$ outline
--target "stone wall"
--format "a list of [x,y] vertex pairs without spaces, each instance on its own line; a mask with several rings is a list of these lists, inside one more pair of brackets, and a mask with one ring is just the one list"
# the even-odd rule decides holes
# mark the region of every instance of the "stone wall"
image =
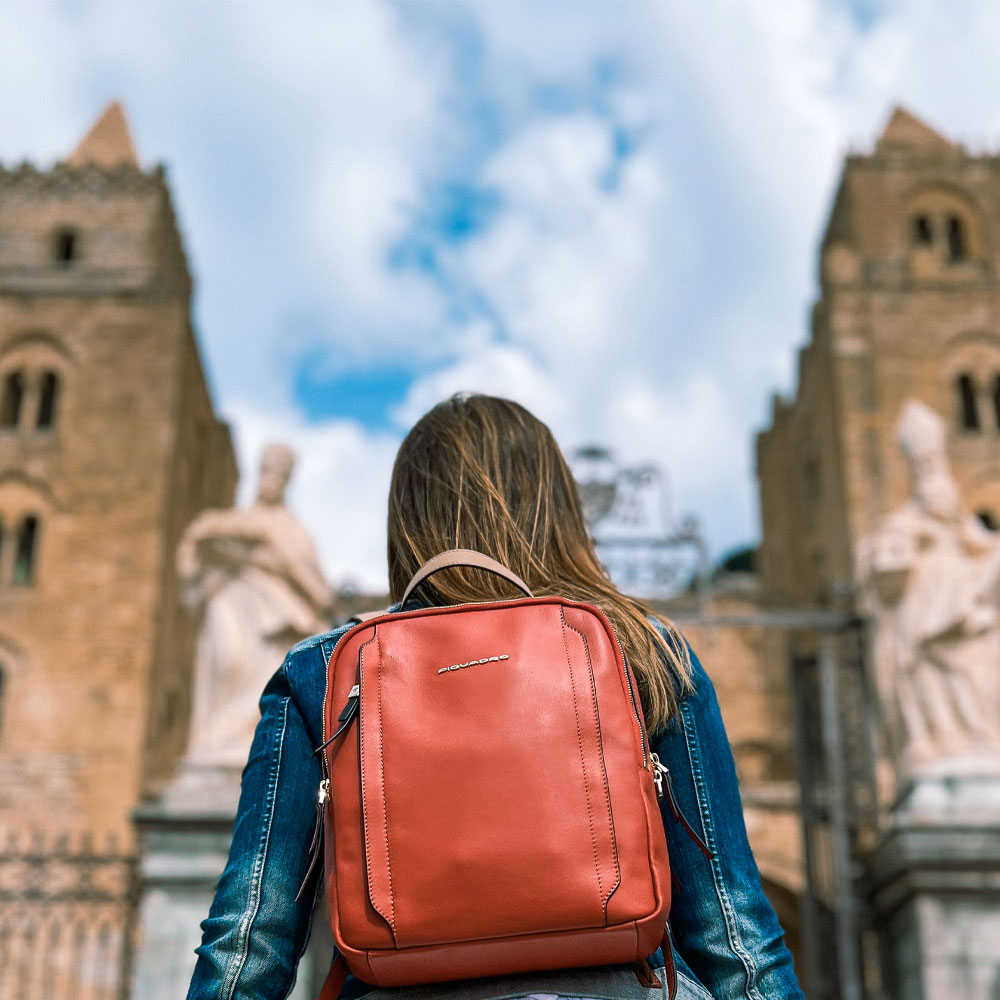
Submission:
[[[18,426],[0,428],[0,664],[4,674],[0,720],[0,826],[37,826],[117,831],[126,840],[145,775],[161,774],[182,743],[193,627],[176,607],[173,556],[180,527],[200,508],[232,502],[236,465],[227,429],[214,415],[189,324],[190,284],[161,171],[122,166],[112,170],[61,167],[45,174],[28,167],[0,173],[0,395],[9,376],[19,372],[25,388]],[[17,533],[28,514],[39,520],[32,580],[14,583]],[[36,427],[43,377],[55,372],[59,388],[51,427]],[[60,260],[60,233],[74,233],[71,259]]]
[[768,894],[785,929],[793,954],[798,948],[798,900],[804,885],[803,855],[794,758],[794,740],[789,675],[792,633],[760,624],[760,613],[767,609],[754,587],[734,592],[717,586],[707,606],[698,610],[683,599],[657,606],[684,634],[715,687],[734,758],[742,796],[748,836]]
[[[840,604],[851,599],[855,578],[854,556],[858,541],[875,527],[880,517],[906,500],[908,474],[896,443],[896,425],[904,401],[916,397],[940,414],[950,429],[949,451],[966,507],[1000,522],[1000,413],[997,409],[997,378],[1000,373],[1000,282],[997,277],[1000,260],[1000,156],[972,156],[902,112],[897,112],[871,155],[848,157],[822,245],[820,264],[821,298],[815,307],[810,342],[801,352],[795,400],[775,399],[772,426],[757,437],[757,462],[762,518],[761,572],[766,590],[794,604]],[[970,377],[979,427],[966,427],[958,380],[964,374]]]

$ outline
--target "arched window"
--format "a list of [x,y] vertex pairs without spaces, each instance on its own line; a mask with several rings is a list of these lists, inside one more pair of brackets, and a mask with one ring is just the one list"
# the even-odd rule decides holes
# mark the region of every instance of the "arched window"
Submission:
[[20,371],[16,371],[7,375],[3,382],[2,400],[0,400],[0,428],[5,429],[17,428],[19,424],[21,409],[24,393],[24,374]]
[[952,215],[947,218],[947,235],[948,259],[953,262],[963,260],[966,255],[965,237],[962,222],[957,216]]
[[984,527],[991,531],[998,531],[998,524],[996,519],[991,511],[983,509],[976,512],[977,517]]
[[56,372],[49,370],[42,375],[36,426],[39,430],[50,428],[54,425],[56,408],[59,392],[59,377]]
[[79,242],[77,232],[70,228],[63,228],[56,231],[54,238],[54,257],[56,262],[63,267],[69,267],[79,257]]
[[34,581],[39,521],[35,515],[29,515],[23,519],[17,536],[12,579],[13,584],[21,586],[28,586]]
[[914,242],[918,245],[929,246],[933,244],[933,232],[930,218],[924,214],[919,214],[914,217],[913,222],[913,234]]
[[802,466],[803,489],[805,497],[810,504],[814,504],[819,500],[821,493],[821,469],[819,459],[816,453],[810,449],[803,457]]
[[971,376],[965,372],[958,376],[956,383],[959,399],[961,418],[962,429],[976,431],[980,429],[980,425],[975,385]]

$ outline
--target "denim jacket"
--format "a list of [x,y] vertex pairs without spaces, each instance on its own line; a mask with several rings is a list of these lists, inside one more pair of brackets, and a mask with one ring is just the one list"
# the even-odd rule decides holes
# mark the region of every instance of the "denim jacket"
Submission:
[[[307,891],[296,903],[296,891],[306,873],[322,764],[312,750],[320,745],[327,660],[348,626],[296,644],[266,687],[260,701],[261,715],[245,770],[229,857],[207,919],[187,1000],[284,1000],[294,984],[297,964],[307,942],[315,894]],[[676,803],[715,855],[709,860],[664,807],[663,818],[672,870],[677,876],[669,915],[679,999],[803,1000],[778,920],[764,893],[747,838],[734,765],[712,683],[692,651],[694,691],[681,700],[679,717],[651,736],[652,748],[672,775]],[[453,1000],[485,1000],[536,993],[605,998],[666,996],[666,991],[641,988],[632,970],[617,968],[546,973],[395,991],[379,990],[349,978],[342,995],[383,1000],[452,996]],[[663,967],[662,955],[655,953],[653,967]]]

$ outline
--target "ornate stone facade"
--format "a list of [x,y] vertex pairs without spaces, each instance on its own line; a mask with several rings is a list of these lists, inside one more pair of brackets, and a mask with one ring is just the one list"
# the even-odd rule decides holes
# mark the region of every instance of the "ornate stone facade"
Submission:
[[[807,877],[803,911],[805,990],[808,995],[887,996],[895,1000],[951,996],[993,998],[1000,978],[1000,767],[1000,332],[1000,155],[973,155],[898,108],[870,155],[848,156],[820,251],[820,297],[813,310],[811,341],[801,350],[795,399],[774,398],[772,426],[756,438],[762,521],[761,581],[767,595],[786,605],[861,613],[866,622],[865,672],[836,661],[834,634],[820,638],[819,685],[796,696],[799,743],[820,761],[820,782],[810,781],[808,760],[802,785]],[[879,746],[860,769],[851,750],[869,743],[867,732]],[[801,720],[813,709],[821,739],[812,741]],[[834,994],[831,952],[841,984]],[[854,705],[843,695],[854,685]]]
[[789,663],[794,635],[787,627],[770,622],[761,595],[749,573],[715,580],[707,608],[692,595],[656,605],[680,628],[712,678],[736,764],[749,840],[767,893],[779,917],[794,955],[798,958],[800,939],[799,897],[803,889],[803,851],[796,782],[792,706],[789,691]]
[[[66,163],[44,172],[28,166],[0,171],[0,766],[0,825],[50,825],[56,808],[61,828],[112,829],[129,838],[131,814],[139,799],[169,777],[187,744],[193,697],[197,618],[181,606],[182,583],[174,557],[186,529],[206,508],[229,508],[237,472],[228,430],[215,414],[190,324],[190,278],[162,169],[141,170],[119,108],[112,107]],[[756,441],[763,528],[758,586],[715,587],[707,607],[680,599],[662,608],[679,623],[715,681],[737,763],[750,836],[771,899],[797,945],[803,854],[796,795],[789,674],[793,626],[779,624],[789,606],[854,606],[867,571],[858,560],[859,542],[909,503],[909,462],[896,443],[903,402],[914,397],[939,416],[962,508],[1000,524],[1000,212],[1000,157],[972,156],[899,110],[870,155],[848,157],[820,254],[821,297],[814,310],[811,340],[800,354],[797,397],[774,402],[773,424]],[[359,605],[381,607],[386,599],[340,597],[331,617],[342,621]]]
[[1000,155],[973,155],[930,129],[904,110],[897,109],[871,154],[848,156],[819,254],[821,296],[813,309],[811,338],[799,355],[797,392],[793,401],[775,395],[771,427],[757,436],[757,460],[763,532],[760,565],[764,589],[791,604],[851,604],[858,580],[855,558],[859,541],[874,530],[882,516],[905,503],[909,490],[907,463],[896,444],[896,425],[905,402],[913,397],[941,416],[947,429],[947,447],[963,506],[993,526],[1000,524],[1000,231]]
[[174,556],[183,529],[202,508],[232,503],[237,467],[228,428],[215,414],[191,323],[191,281],[163,170],[139,167],[120,107],[112,105],[68,160],[45,172],[28,165],[0,170],[0,773],[0,827],[33,826],[115,831],[128,841],[131,813],[144,790],[169,774],[186,741],[194,642],[194,623],[181,606]]

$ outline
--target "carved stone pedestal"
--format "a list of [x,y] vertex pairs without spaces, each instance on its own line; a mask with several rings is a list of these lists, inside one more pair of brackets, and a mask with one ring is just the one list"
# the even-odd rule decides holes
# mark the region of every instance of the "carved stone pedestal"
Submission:
[[[135,813],[140,855],[140,905],[131,997],[137,1000],[179,1000],[185,996],[197,956],[193,952],[201,939],[200,922],[207,917],[217,881],[227,860],[239,790],[239,772],[183,770],[158,800],[140,807]],[[299,965],[298,978],[290,1000],[314,1000],[318,996],[332,957],[332,942],[324,915],[316,914],[311,943]]]
[[1000,995],[1000,784],[995,780],[967,778],[936,782],[934,787],[914,787],[896,814],[893,828],[884,837],[868,863],[875,915],[880,934],[886,994],[893,1000],[996,1000]]

